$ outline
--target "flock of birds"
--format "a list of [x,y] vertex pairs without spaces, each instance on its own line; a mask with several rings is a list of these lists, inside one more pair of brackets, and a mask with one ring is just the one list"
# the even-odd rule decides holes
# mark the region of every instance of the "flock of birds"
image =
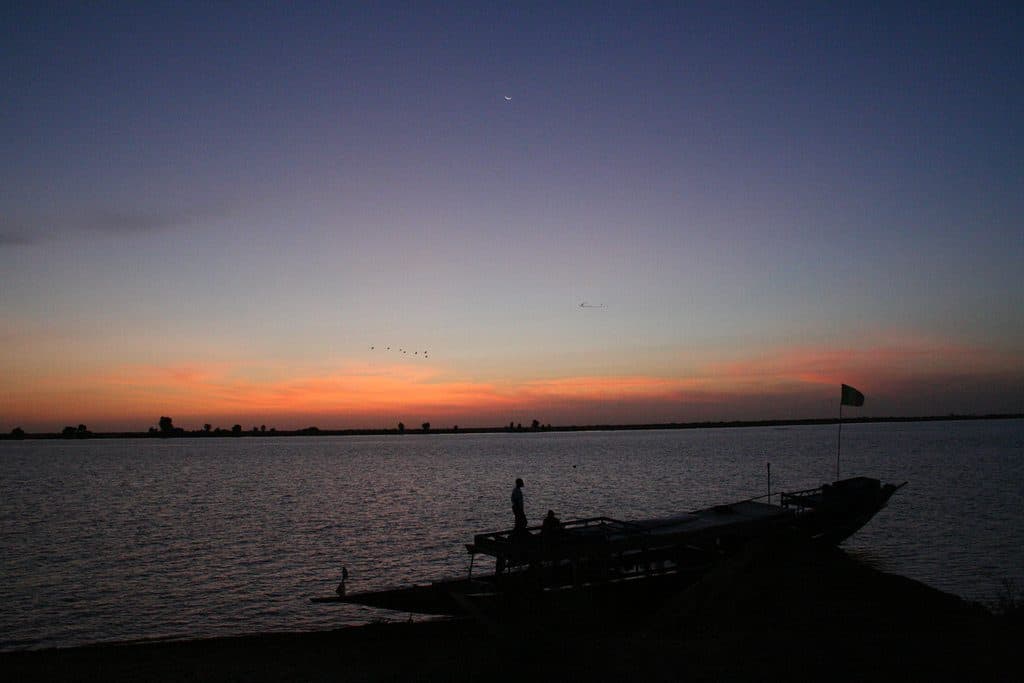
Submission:
[[[407,355],[411,352],[407,349],[399,348],[396,351],[404,355]],[[428,351],[423,349],[422,354],[422,358],[429,358]],[[416,356],[420,356],[421,352],[417,350],[412,351],[412,355]],[[382,350],[389,353],[392,349],[392,347],[387,346]],[[372,351],[378,350],[377,349],[376,345],[372,345],[368,348]]]
[[[398,348],[394,351],[403,355],[409,355],[410,353],[414,356],[421,357],[425,359],[429,358],[429,352],[426,350],[411,350],[402,348]],[[593,304],[583,301],[578,304],[578,308],[606,308],[606,304]],[[370,351],[375,351],[390,352],[393,350],[391,346],[386,346],[380,349],[375,345],[371,345],[369,348]]]

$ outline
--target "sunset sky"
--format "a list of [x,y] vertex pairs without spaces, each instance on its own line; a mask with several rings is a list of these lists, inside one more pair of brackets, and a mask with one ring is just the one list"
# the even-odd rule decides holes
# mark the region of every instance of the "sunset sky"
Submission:
[[842,381],[867,395],[859,416],[1024,412],[1024,6],[1020,3],[687,3],[178,3],[3,3],[0,25],[0,430],[54,431],[83,422],[95,431],[144,430],[168,414],[178,426],[385,427],[408,425],[593,424],[835,416]]

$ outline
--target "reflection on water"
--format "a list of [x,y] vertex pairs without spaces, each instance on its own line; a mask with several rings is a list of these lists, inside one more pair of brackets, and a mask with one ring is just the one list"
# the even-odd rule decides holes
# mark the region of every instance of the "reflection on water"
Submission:
[[[464,573],[468,560],[463,545],[473,534],[512,526],[509,494],[516,476],[525,478],[526,510],[533,525],[551,508],[564,520],[601,514],[626,519],[661,515],[764,494],[770,461],[773,491],[813,487],[835,477],[835,427],[796,427],[669,431],[351,437],[18,442],[0,443],[0,547],[4,581],[0,583],[0,648],[9,649],[114,640],[329,628],[377,619],[383,614],[355,606],[314,606],[308,597],[332,592],[344,564],[350,570],[349,590],[376,588]],[[871,524],[847,542],[847,549],[883,569],[901,573],[975,600],[994,601],[1005,578],[1023,585],[1024,420],[843,426],[843,476],[866,475],[909,484]]]

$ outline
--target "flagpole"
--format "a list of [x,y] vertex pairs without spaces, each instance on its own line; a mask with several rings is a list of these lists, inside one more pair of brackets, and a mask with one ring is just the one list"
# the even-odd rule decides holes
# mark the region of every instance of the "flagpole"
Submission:
[[840,471],[840,463],[841,441],[842,413],[842,398],[840,402],[837,445],[836,475],[836,481],[839,481]]
[[839,481],[840,471],[841,437],[843,417],[842,410],[844,403],[856,407],[863,406],[864,402],[864,395],[856,389],[850,386],[842,384],[841,391],[838,426],[836,468],[836,480]]

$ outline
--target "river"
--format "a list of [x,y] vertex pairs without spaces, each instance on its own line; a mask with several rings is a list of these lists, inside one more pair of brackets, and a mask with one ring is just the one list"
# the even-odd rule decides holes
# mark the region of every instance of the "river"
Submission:
[[[476,533],[512,526],[509,495],[516,476],[525,479],[526,509],[532,525],[552,508],[562,520],[599,515],[636,520],[765,494],[770,462],[772,491],[808,488],[835,479],[837,435],[835,425],[677,430],[447,434],[329,437],[273,437],[20,441],[0,442],[0,556],[2,560],[0,650],[26,649],[134,639],[203,637],[257,632],[320,630],[396,617],[357,606],[312,605],[307,598],[332,592],[345,565],[350,573],[349,590],[370,589],[463,574],[469,562],[463,545]],[[1024,589],[1024,420],[844,424],[842,428],[841,476],[866,475],[895,483],[908,482],[870,524],[844,544],[844,549],[883,570],[898,573],[977,602],[993,603],[1011,586]]]

